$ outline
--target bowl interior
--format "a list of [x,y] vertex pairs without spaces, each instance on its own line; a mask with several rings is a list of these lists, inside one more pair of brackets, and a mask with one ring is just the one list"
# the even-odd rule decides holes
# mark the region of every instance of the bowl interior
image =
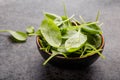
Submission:
[[[57,58],[66,59],[83,59],[79,57],[70,57],[66,58],[62,56],[58,56],[60,55],[56,56]],[[99,49],[103,49],[104,47],[105,42],[104,41],[103,35],[99,35],[101,36],[101,44],[99,48]],[[42,48],[40,42],[39,41],[40,37],[38,36],[37,35],[36,40],[37,46],[40,48]],[[51,55],[51,53],[46,52],[46,54]],[[91,56],[95,55],[94,53],[93,55],[89,55]],[[90,57],[88,56],[84,58]]]

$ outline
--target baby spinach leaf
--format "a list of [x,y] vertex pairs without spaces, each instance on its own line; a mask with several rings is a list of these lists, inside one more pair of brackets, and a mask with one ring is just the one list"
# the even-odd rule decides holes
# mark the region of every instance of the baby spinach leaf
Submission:
[[55,14],[46,12],[44,13],[45,17],[49,18],[53,20],[57,19],[55,18],[61,19],[61,17]]
[[[87,32],[91,34],[101,34],[102,32],[100,28],[97,24],[90,24],[92,25],[85,26],[81,28],[83,32],[84,31]],[[89,24],[92,22],[88,23]]]
[[66,32],[62,37],[63,39],[67,39],[73,35],[78,31],[74,30],[67,30]]
[[41,33],[45,39],[51,46],[55,47],[59,47],[61,45],[62,39],[60,30],[56,24],[50,19],[46,19],[42,21],[40,28]]
[[35,34],[40,36],[41,34],[41,32],[39,28],[35,33]]
[[81,33],[80,32],[79,30],[78,32],[74,34],[74,35],[67,39],[69,40],[66,40],[65,45],[66,50],[69,52],[73,52],[79,49],[84,45],[87,40],[87,36]]
[[63,21],[68,19],[69,18],[65,16],[61,16],[61,17]]
[[57,48],[57,51],[62,53],[66,53],[68,51],[66,51],[64,42],[63,42],[60,47]]
[[102,42],[101,37],[99,34],[93,34],[95,35],[87,34],[88,39],[87,42],[92,45],[96,47],[97,48],[99,48]]
[[28,26],[26,30],[28,34],[34,33],[34,27],[32,26],[29,26],[29,28]]
[[21,41],[25,41],[27,38],[27,34],[23,32],[18,31],[6,30],[0,30],[0,32],[9,32],[16,40]]
[[54,22],[57,26],[61,26],[63,22],[61,18],[56,18],[54,21]]
[[76,15],[72,15],[72,16],[64,20],[63,23],[67,22],[68,21],[74,17]]
[[18,31],[15,32],[10,30],[9,33],[16,39],[20,41],[24,41],[28,38],[27,37],[26,33]]
[[63,25],[61,24],[65,23],[69,24],[70,22],[69,23],[70,19],[71,19],[75,16],[73,14],[72,16],[64,20],[64,21],[57,18],[57,20],[56,18],[54,22],[58,25],[57,26]]
[[30,36],[35,36],[33,35],[40,36],[41,36],[41,33],[39,29],[36,31],[36,32],[28,34]]
[[60,26],[62,23],[62,18],[59,16],[55,14],[46,12],[44,14],[46,18],[52,19],[57,26]]

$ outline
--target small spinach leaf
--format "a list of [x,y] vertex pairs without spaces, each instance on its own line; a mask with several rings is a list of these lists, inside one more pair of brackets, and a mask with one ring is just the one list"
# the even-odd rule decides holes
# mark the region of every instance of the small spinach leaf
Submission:
[[6,30],[0,30],[0,32],[9,32],[16,40],[21,41],[26,41],[27,37],[27,34],[23,32],[18,31]]
[[56,26],[60,26],[64,23],[66,23],[70,25],[69,22],[70,24],[70,18],[71,20],[74,16],[73,14],[72,16],[68,18],[63,21],[58,19],[57,20],[56,18],[54,22],[58,25]]
[[28,26],[26,30],[28,34],[34,33],[34,27],[32,26],[29,26],[29,28]]
[[[100,28],[97,24],[91,24],[92,25],[85,26],[81,28],[83,32],[87,32],[91,34],[101,34],[102,32]],[[87,23],[89,24],[91,23]]]
[[46,12],[44,13],[45,17],[52,19],[53,20],[55,20],[57,18],[61,20],[61,17],[55,14]]
[[44,14],[46,18],[48,18],[54,21],[54,23],[58,26],[60,26],[62,23],[63,22],[61,17],[55,14],[46,12]]
[[95,34],[93,35],[87,34],[88,39],[87,42],[92,45],[96,47],[98,49],[100,46],[102,42],[101,37],[99,34]]
[[36,35],[37,36],[41,36],[41,33],[39,28],[36,32],[28,34],[29,36],[33,36]]

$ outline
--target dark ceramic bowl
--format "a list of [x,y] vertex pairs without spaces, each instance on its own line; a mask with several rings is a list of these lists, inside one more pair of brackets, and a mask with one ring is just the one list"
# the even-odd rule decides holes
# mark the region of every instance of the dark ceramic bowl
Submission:
[[[48,63],[49,63],[56,66],[66,68],[66,67],[69,68],[84,68],[89,66],[96,61],[99,57],[99,55],[97,54],[96,54],[83,58],[76,57],[72,58],[67,58],[60,56],[56,56],[49,61]],[[52,54],[50,53],[48,53],[42,50],[40,50],[41,46],[39,42],[39,36],[37,36],[36,39],[37,46],[40,53],[45,60]],[[104,44],[105,44],[103,36],[101,34],[102,43],[100,47],[100,49],[103,49],[104,48]],[[102,51],[101,52],[102,54]]]

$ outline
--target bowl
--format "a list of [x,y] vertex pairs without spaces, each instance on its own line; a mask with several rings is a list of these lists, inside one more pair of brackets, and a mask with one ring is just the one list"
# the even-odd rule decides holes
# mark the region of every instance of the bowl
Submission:
[[[99,57],[99,55],[98,54],[94,54],[90,56],[84,58],[76,57],[70,58],[72,57],[68,58],[70,57],[66,58],[62,56],[56,56],[51,59],[48,63],[49,63],[55,66],[65,68],[85,68],[89,66],[96,61]],[[40,49],[41,47],[40,43],[39,42],[40,37],[38,35],[36,38],[36,43],[39,51],[41,55],[45,60],[49,57],[50,57],[51,53],[48,53]],[[101,49],[102,49],[102,51],[100,51],[102,54],[103,49],[105,44],[104,39],[102,35],[100,35],[101,37],[102,42],[100,47],[98,48]]]

